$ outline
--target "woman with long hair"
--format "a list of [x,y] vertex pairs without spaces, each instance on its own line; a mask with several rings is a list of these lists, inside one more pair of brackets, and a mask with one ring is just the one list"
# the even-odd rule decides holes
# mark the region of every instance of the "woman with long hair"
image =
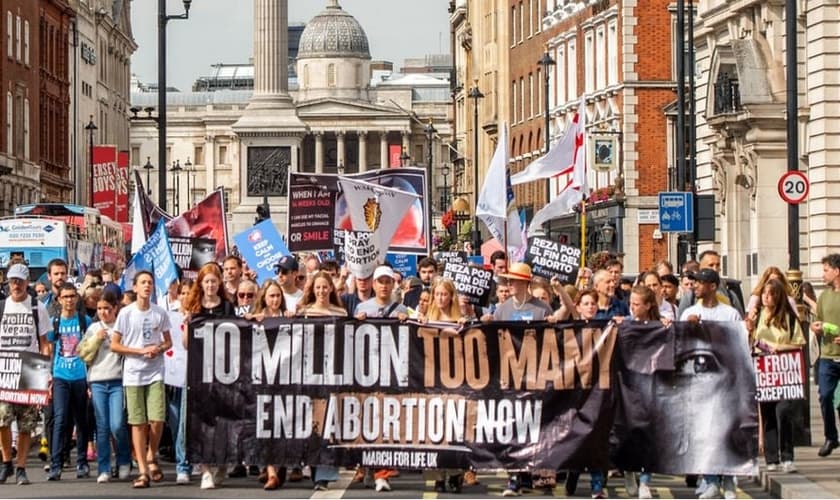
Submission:
[[[761,307],[755,322],[748,322],[748,327],[758,350],[767,353],[799,349],[805,344],[804,336],[794,308],[790,307],[788,289],[781,280],[771,279],[765,283],[761,296]],[[794,402],[782,400],[777,402],[760,402],[760,409],[765,439],[764,450],[768,471],[777,471],[780,466],[785,473],[797,472],[794,463],[793,420]]]
[[453,282],[447,279],[440,279],[431,287],[432,300],[428,308],[427,319],[433,321],[454,322],[458,322],[463,316],[458,298],[458,294]]
[[638,284],[646,287],[651,290],[656,301],[656,307],[659,311],[659,316],[670,321],[676,321],[677,307],[665,299],[662,287],[662,279],[660,275],[655,272],[646,272],[639,277]]
[[761,276],[755,287],[752,291],[747,304],[746,311],[747,317],[754,321],[762,305],[761,300],[761,296],[767,283],[771,280],[775,279],[781,283],[788,298],[788,300],[794,311],[798,314],[792,286],[781,269],[774,266],[768,266],[764,271]]
[[326,271],[318,271],[313,276],[305,289],[297,310],[297,316],[308,317],[330,316],[339,317],[345,317],[349,314],[342,304],[339,297],[332,277]]

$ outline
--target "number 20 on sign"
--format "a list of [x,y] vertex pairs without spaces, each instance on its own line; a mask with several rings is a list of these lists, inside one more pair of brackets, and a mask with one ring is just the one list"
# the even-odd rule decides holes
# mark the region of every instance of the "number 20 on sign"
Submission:
[[778,185],[778,192],[783,201],[790,204],[797,204],[801,203],[807,199],[810,188],[809,178],[802,171],[789,171],[781,176]]

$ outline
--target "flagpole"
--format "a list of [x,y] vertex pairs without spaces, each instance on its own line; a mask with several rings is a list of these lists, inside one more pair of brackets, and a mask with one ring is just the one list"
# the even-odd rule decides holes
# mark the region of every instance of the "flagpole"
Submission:
[[580,267],[583,268],[586,266],[586,229],[587,225],[586,218],[586,198],[584,197],[581,201],[581,215],[580,219],[581,229],[581,252]]

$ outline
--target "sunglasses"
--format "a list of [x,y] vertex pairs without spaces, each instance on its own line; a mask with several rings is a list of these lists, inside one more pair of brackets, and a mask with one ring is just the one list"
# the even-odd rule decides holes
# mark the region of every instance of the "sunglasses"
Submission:
[[247,298],[250,299],[254,298],[255,294],[253,293],[239,293],[237,294],[238,298],[243,299]]

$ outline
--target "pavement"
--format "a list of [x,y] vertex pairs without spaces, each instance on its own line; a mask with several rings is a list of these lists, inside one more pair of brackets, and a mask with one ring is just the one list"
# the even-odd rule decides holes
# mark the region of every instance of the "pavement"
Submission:
[[773,497],[797,499],[806,498],[840,498],[840,449],[835,450],[833,454],[823,458],[819,457],[817,453],[824,441],[823,432],[823,424],[819,406],[816,384],[812,383],[810,404],[811,410],[811,424],[812,446],[795,448],[795,463],[798,469],[798,473],[788,474],[781,472],[768,473],[763,466],[756,481],[759,485]]

